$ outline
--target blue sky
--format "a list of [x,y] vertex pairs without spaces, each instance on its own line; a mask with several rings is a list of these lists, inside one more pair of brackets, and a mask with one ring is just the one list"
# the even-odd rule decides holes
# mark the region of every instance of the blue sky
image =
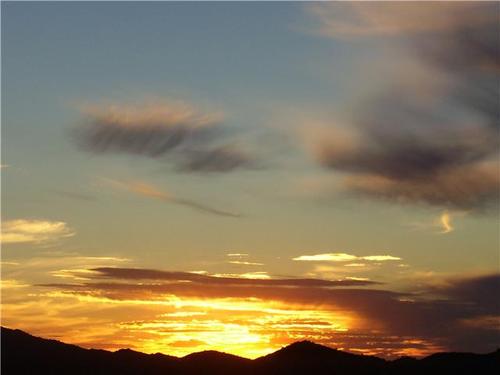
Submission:
[[[384,6],[354,4],[164,2],[52,2],[2,2],[2,166],[3,262],[7,262],[2,274],[21,285],[54,281],[90,266],[120,265],[123,257],[129,266],[223,275],[341,279],[354,278],[385,282],[389,290],[409,290],[414,285],[442,284],[451,277],[473,277],[498,272],[498,168],[498,146],[486,106],[477,105],[477,99],[499,75],[487,69],[489,55],[479,51],[470,60],[461,54],[463,47],[453,33],[468,24],[474,36],[489,25],[488,9],[495,4],[475,5]],[[153,158],[148,153],[149,131],[168,138],[175,127],[187,128],[188,142]],[[331,261],[307,262],[293,260],[301,255],[349,254],[354,266],[341,267]],[[247,253],[239,263],[228,262],[227,253]],[[367,261],[365,257],[389,255],[398,261]],[[74,270],[58,269],[75,258]],[[44,265],[25,269],[14,265],[20,263]],[[436,53],[430,41],[435,41],[443,55]]]

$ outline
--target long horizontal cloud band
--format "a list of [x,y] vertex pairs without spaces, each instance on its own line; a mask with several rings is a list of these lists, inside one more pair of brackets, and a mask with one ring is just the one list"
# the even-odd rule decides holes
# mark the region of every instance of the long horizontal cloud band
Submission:
[[218,277],[186,272],[174,272],[148,269],[101,267],[89,270],[94,272],[94,278],[105,278],[126,280],[176,281],[181,283],[186,282],[198,283],[205,285],[213,285],[268,286],[301,287],[330,287],[343,286],[366,285],[373,285],[378,283],[366,280],[333,280],[311,279],[296,278],[292,279],[250,279],[230,277]]
[[[294,279],[290,280],[271,279],[265,280],[251,280],[232,278],[223,278],[180,272],[119,268],[99,268],[88,274],[94,281],[81,284],[46,284],[45,287],[56,288],[70,294],[93,296],[115,300],[140,300],[145,299],[163,301],[170,296],[177,298],[225,299],[229,298],[246,300],[255,299],[280,302],[293,305],[315,306],[320,309],[355,314],[364,322],[364,327],[377,327],[389,335],[413,336],[439,343],[451,348],[464,350],[468,348],[470,340],[481,343],[480,347],[490,351],[499,343],[494,340],[496,328],[480,323],[486,319],[500,319],[500,309],[497,303],[492,303],[492,294],[500,285],[500,275],[491,275],[468,279],[452,280],[449,285],[427,290],[427,295],[407,293],[403,294],[387,290],[352,288],[348,283],[323,280]],[[111,280],[107,282],[98,281],[104,277]],[[482,326],[472,328],[475,321]],[[371,284],[354,283],[351,286]]]
[[298,261],[317,261],[340,262],[344,262],[364,260],[380,262],[401,260],[401,258],[390,255],[378,255],[358,256],[350,254],[344,253],[326,253],[322,254],[308,255],[303,255],[293,258],[293,260]]

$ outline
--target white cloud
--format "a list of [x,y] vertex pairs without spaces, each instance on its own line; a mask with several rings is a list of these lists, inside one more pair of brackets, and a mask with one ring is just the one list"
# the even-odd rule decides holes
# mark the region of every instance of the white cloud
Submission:
[[298,261],[329,261],[336,262],[353,261],[359,259],[356,256],[344,253],[324,253],[326,254],[308,255],[303,255],[292,259]]
[[[389,255],[379,255],[359,256],[343,253],[323,253],[325,254],[307,255],[302,255],[298,257],[293,258],[293,260],[298,261],[317,261],[340,262],[349,262],[358,260],[375,261],[379,262],[384,261],[401,260],[401,258]],[[359,264],[353,263],[357,265]]]
[[229,274],[223,273],[225,274],[214,274],[210,276],[225,278],[233,278],[254,279],[269,279],[271,278],[266,271],[260,271],[258,272],[251,272],[240,274]]
[[3,222],[2,225],[2,231],[1,242],[5,244],[20,243],[41,243],[60,239],[73,236],[75,232],[69,228],[65,222],[60,221],[38,220],[17,219]]
[[229,262],[230,264],[243,265],[261,266],[264,264],[262,263],[255,262],[239,261],[231,261]]
[[359,258],[362,259],[370,261],[386,261],[397,260],[401,260],[401,258],[392,256],[390,255],[375,255],[371,256],[367,256]]

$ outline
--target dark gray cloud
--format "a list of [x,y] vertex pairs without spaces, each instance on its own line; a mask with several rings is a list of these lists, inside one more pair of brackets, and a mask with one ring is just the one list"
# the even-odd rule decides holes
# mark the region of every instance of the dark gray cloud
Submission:
[[228,172],[238,168],[255,168],[256,166],[255,161],[245,153],[235,147],[227,146],[221,146],[215,148],[204,150],[195,150],[188,152],[184,155],[184,159],[180,166],[180,170],[192,172]]
[[414,41],[418,52],[425,60],[454,77],[454,85],[451,97],[459,103],[485,117],[491,126],[498,128],[500,124],[500,92],[499,88],[500,58],[500,24],[498,20],[498,4],[482,4],[475,10],[482,16],[483,22],[479,23],[472,23],[470,19],[473,15],[462,13],[456,16],[460,20],[454,27],[439,34],[434,37],[418,38]]
[[[132,268],[96,268],[91,281],[81,284],[47,284],[46,287],[57,288],[69,293],[92,295],[119,300],[142,299],[160,299],[167,295],[191,298],[254,298],[278,301],[295,305],[317,306],[334,311],[352,312],[363,321],[366,328],[359,327],[353,334],[360,337],[367,334],[375,341],[395,347],[401,347],[387,343],[383,337],[408,337],[424,340],[423,345],[437,345],[451,350],[492,351],[500,344],[499,326],[500,308],[496,297],[500,283],[500,274],[448,280],[445,286],[433,287],[413,293],[400,293],[384,289],[358,288],[362,286],[373,286],[374,282],[350,280],[335,281],[316,279],[248,279],[229,277],[216,277],[191,273]],[[374,334],[372,327],[377,327],[379,334]]]
[[174,272],[148,269],[103,267],[92,270],[98,273],[100,277],[127,280],[152,280],[187,281],[199,283],[206,285],[212,284],[217,285],[266,286],[326,287],[349,286],[374,285],[379,283],[366,280],[338,280],[334,281],[318,279],[291,278],[287,279],[251,279],[228,277],[216,277],[207,275],[185,272]]
[[113,122],[105,122],[96,119],[79,128],[76,133],[79,144],[84,150],[100,153],[125,153],[141,155],[151,157],[160,157],[178,147],[185,142],[191,137],[196,137],[198,132],[202,132],[207,130],[201,129],[189,129],[183,125],[164,127],[160,124],[158,126],[154,125],[143,126],[139,124],[133,126],[125,127],[119,123]]
[[391,26],[402,29],[404,39],[415,53],[422,66],[426,67],[426,80],[446,82],[427,91],[414,85],[399,83],[396,78],[377,94],[361,103],[357,108],[351,133],[346,135],[332,129],[331,139],[319,140],[314,147],[316,157],[320,164],[327,168],[348,173],[347,190],[373,197],[464,209],[483,208],[492,202],[498,203],[500,184],[499,156],[500,146],[500,61],[499,24],[496,17],[491,17],[491,6],[476,7],[472,12],[462,11],[448,12],[448,25],[433,24],[428,30],[415,24],[415,30],[407,30],[401,22]]
[[487,314],[493,311],[500,314],[500,300],[496,298],[500,289],[500,276],[495,274],[491,275],[485,275],[480,277],[451,280],[449,284],[443,287],[436,287],[431,290],[436,293],[455,300],[463,300],[468,302],[474,304],[475,308],[484,309],[484,313]]
[[187,172],[227,172],[240,168],[248,168],[253,164],[253,157],[228,145],[229,130],[223,124],[223,116],[219,113],[201,113],[185,102],[164,102],[144,103],[132,105],[103,105],[87,107],[83,109],[84,120],[73,132],[74,140],[81,149],[95,153],[109,153],[128,154],[165,160],[175,165],[180,170]]

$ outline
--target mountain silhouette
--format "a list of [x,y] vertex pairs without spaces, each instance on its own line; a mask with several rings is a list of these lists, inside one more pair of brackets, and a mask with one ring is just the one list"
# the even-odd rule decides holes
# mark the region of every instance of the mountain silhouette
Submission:
[[379,373],[386,365],[386,360],[371,356],[362,356],[344,352],[307,341],[300,341],[292,344],[273,353],[255,360],[256,365],[261,369],[263,373],[278,374],[369,374]]
[[191,354],[180,358],[159,353],[147,354],[128,349],[123,349],[113,352],[103,350],[87,349],[53,340],[34,337],[22,331],[1,327],[1,375],[19,374],[88,375],[112,374],[206,375],[316,375],[413,374],[471,374],[476,375],[500,373],[500,350],[487,354],[457,353],[438,353],[422,359],[405,357],[392,361],[388,361],[372,356],[357,355],[330,348],[307,341],[296,342],[273,353],[253,360],[215,351],[205,351]]

